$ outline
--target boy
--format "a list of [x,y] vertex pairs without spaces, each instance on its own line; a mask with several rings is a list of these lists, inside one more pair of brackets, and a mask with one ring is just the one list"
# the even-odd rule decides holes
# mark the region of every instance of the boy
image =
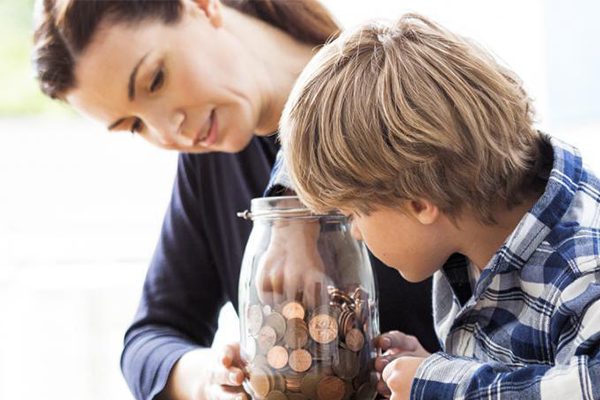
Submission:
[[419,15],[405,15],[392,28],[373,23],[345,34],[323,48],[301,75],[284,111],[280,132],[290,176],[302,201],[318,213],[338,208],[353,219],[353,230],[376,256],[414,283],[434,275],[434,321],[443,352],[428,355],[412,340],[410,347],[392,344],[401,355],[385,367],[382,376],[392,393],[392,399],[511,398],[538,399],[600,399],[600,181],[583,166],[577,150],[533,129],[532,106],[518,78],[476,45]]

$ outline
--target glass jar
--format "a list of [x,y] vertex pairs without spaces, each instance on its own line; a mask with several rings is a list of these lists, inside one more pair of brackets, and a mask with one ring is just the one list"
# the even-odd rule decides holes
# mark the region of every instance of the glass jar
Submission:
[[288,196],[252,199],[250,210],[239,215],[253,221],[253,228],[244,255],[240,279],[239,296],[241,352],[246,374],[244,388],[255,399],[282,400],[371,400],[376,396],[377,376],[372,365],[377,354],[372,341],[379,333],[378,302],[374,275],[365,246],[352,237],[347,218],[341,214],[313,215],[297,198]]

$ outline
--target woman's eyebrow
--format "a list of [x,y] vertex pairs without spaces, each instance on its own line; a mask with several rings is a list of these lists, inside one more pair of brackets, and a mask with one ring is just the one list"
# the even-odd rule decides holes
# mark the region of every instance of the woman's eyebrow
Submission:
[[149,52],[141,58],[135,66],[132,71],[130,75],[128,86],[128,96],[130,101],[133,101],[135,98],[135,82],[137,73],[139,68],[145,59],[149,54]]
[[[142,57],[140,59],[134,67],[130,75],[128,85],[128,97],[131,102],[135,99],[135,82],[138,71],[143,62],[150,53],[149,51]],[[121,118],[116,121],[108,126],[107,129],[110,131],[123,122],[127,118]]]

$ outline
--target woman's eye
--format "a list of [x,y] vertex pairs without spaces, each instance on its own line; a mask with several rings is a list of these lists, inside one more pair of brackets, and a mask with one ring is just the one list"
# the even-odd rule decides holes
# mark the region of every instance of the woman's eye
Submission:
[[138,118],[136,118],[130,129],[131,133],[138,133],[140,132],[142,128],[142,124],[140,119]]
[[150,92],[154,92],[159,89],[162,85],[164,81],[164,72],[162,68],[158,70],[156,74],[155,74],[150,87]]

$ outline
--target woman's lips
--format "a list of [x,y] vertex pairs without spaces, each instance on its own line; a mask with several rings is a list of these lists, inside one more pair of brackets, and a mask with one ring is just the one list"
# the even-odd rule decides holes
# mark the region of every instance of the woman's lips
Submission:
[[197,138],[194,141],[194,145],[200,144],[205,147],[209,146],[215,143],[218,137],[217,133],[218,129],[218,122],[216,113],[214,108],[211,112],[208,123],[208,128],[205,133],[203,128],[198,134]]

